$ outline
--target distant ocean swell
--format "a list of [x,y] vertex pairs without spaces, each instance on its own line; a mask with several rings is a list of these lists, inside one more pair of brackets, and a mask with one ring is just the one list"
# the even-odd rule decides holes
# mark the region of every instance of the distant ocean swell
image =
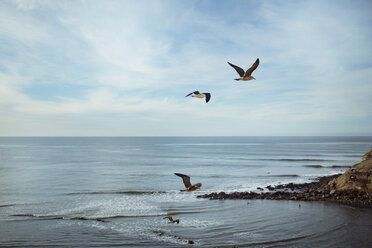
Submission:
[[132,191],[102,191],[84,192],[77,192],[67,193],[64,195],[90,195],[109,194],[116,194],[133,195],[143,195],[160,194],[164,194],[169,192],[163,191],[138,191],[134,190]]
[[310,159],[302,158],[298,159],[284,158],[236,158],[232,157],[229,159],[236,160],[240,160],[257,161],[270,161],[287,162],[329,162],[336,161],[338,160],[326,159]]
[[303,167],[316,168],[350,168],[350,165],[334,165],[330,166],[320,165],[303,165]]

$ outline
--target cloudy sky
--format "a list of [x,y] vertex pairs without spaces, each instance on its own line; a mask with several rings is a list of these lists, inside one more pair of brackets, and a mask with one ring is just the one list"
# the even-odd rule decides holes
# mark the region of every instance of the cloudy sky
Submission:
[[[138,0],[110,1],[12,1],[2,0],[0,4],[0,136],[179,136],[278,135],[372,135],[372,2],[367,0],[335,1],[238,1],[144,1]],[[262,61],[253,75],[257,80],[242,82],[233,81],[238,75],[226,62],[249,68],[258,57]],[[207,104],[201,99],[184,97],[194,90],[212,93],[211,101]]]

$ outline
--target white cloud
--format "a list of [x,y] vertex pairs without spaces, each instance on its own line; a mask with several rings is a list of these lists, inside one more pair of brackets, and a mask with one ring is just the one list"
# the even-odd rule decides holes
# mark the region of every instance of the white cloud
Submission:
[[[281,134],[281,128],[268,125],[267,122],[292,122],[300,124],[318,122],[301,130],[306,134],[306,129],[322,132],[320,123],[352,121],[356,118],[372,118],[368,110],[372,108],[371,95],[371,62],[372,49],[369,44],[372,33],[369,20],[363,22],[366,12],[359,12],[363,6],[348,9],[330,2],[264,2],[257,4],[253,17],[248,17],[246,11],[225,12],[224,17],[214,15],[213,11],[203,12],[187,3],[135,1],[87,2],[60,2],[55,6],[48,1],[25,2],[16,0],[13,5],[2,2],[0,13],[0,38],[7,41],[13,50],[1,46],[0,53],[5,54],[0,61],[0,111],[9,123],[19,115],[34,116],[47,122],[54,118],[70,117],[77,123],[86,123],[90,116],[97,115],[108,121],[122,120],[121,116],[130,116],[133,134],[140,133],[145,124],[138,124],[145,120],[150,124],[169,120],[159,132],[166,135],[168,130],[189,134],[198,132],[181,130],[195,129],[198,121],[207,133],[218,133],[217,129],[223,127],[226,133],[240,122],[250,126],[262,127],[261,133]],[[38,99],[38,94],[28,94],[24,87],[31,87],[36,84],[66,84],[79,85],[82,95],[75,96],[52,91],[53,100]],[[235,82],[236,72],[226,64],[227,60],[247,69],[257,57],[261,57],[261,64],[254,74],[257,80],[253,82]],[[208,91],[212,93],[212,101],[206,105],[201,99],[183,98],[192,90]],[[7,134],[11,128],[2,129],[0,123],[0,135]]]

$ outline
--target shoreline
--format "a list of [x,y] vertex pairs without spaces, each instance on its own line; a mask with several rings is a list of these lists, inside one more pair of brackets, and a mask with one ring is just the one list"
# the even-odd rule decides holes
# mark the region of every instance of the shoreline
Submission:
[[[258,193],[250,191],[251,192],[234,192],[230,193],[220,192],[219,193],[215,192],[197,196],[199,198],[208,198],[211,200],[223,200],[227,199],[236,200],[242,199],[243,200],[253,200],[257,199],[262,200],[281,200],[304,201],[321,201],[337,203],[354,207],[367,208],[372,208],[372,203],[367,193],[361,190],[355,189],[346,191],[337,189],[332,186],[333,182],[343,174],[318,177],[315,181],[307,183],[291,183],[272,186],[271,185],[264,187],[270,191]],[[257,190],[263,190],[262,188],[258,187]]]

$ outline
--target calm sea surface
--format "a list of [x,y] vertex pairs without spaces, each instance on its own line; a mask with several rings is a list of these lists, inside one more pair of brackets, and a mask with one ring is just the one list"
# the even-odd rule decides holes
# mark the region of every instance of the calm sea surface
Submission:
[[[197,195],[213,192],[249,191],[269,185],[292,182],[308,182],[319,176],[345,172],[349,166],[359,162],[363,154],[372,149],[372,137],[98,137],[52,137],[46,138],[0,137],[0,247],[115,247],[226,247],[239,246],[262,247],[372,247],[372,210],[353,208],[330,203],[256,200],[236,200],[214,201],[196,198]],[[203,183],[201,190],[189,193],[178,191],[184,188],[181,178],[174,176],[175,172],[191,175],[191,183]],[[169,224],[163,217],[169,215],[181,220],[179,224]],[[194,241],[193,245],[186,243],[190,240]]]

